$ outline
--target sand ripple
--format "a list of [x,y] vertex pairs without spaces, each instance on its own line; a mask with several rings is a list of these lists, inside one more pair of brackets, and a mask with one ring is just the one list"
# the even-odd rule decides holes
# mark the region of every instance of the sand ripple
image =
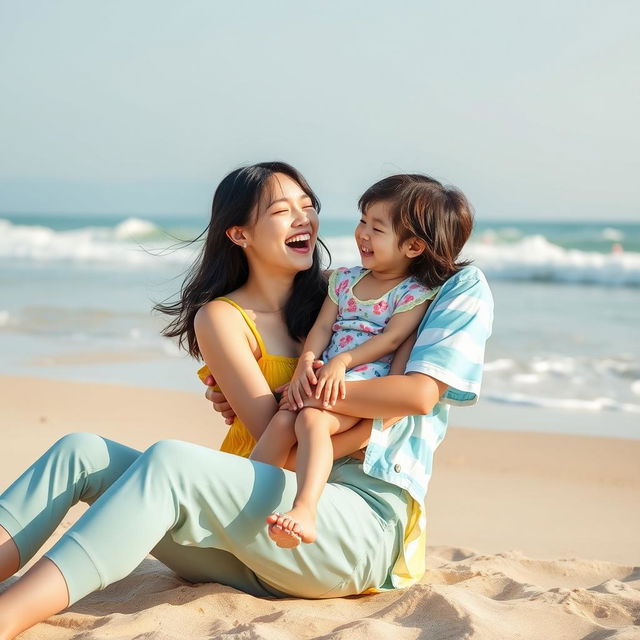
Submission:
[[431,547],[424,581],[410,589],[382,594],[320,601],[298,600],[262,600],[216,584],[189,585],[150,557],[128,578],[86,598],[65,612],[21,635],[21,640],[86,640],[143,638],[153,640],[228,638],[247,640],[282,640],[308,638],[356,640],[422,639],[543,640],[636,640],[640,639],[640,568],[580,559],[534,560],[514,551],[484,556],[466,548]]

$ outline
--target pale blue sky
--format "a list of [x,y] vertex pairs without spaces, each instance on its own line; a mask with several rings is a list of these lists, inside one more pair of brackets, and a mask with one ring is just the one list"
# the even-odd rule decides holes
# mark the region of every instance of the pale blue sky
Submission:
[[640,2],[611,0],[439,2],[326,1],[312,4],[290,1],[257,2],[94,0],[0,1],[0,212],[99,212],[135,215],[206,211],[218,179],[238,165],[268,159],[285,159],[300,168],[320,195],[327,216],[350,215],[363,188],[392,171],[425,172],[464,189],[481,218],[596,220],[640,220],[640,37]]

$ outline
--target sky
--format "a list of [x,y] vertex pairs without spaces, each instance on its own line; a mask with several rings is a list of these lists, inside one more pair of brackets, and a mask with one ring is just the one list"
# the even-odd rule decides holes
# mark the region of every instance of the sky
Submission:
[[280,0],[239,2],[143,0],[0,1],[0,213],[121,213],[127,215],[195,214],[208,210],[215,185],[232,168],[273,158],[288,161],[301,170],[318,193],[327,216],[351,215],[361,192],[378,179],[397,172],[423,172],[464,190],[481,219],[596,221],[601,220],[640,221],[640,126],[640,4],[636,0],[440,1],[325,0],[322,4]]

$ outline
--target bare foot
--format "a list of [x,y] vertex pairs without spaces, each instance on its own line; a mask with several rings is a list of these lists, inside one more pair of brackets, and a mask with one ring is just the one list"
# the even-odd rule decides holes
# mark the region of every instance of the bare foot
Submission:
[[269,537],[279,546],[285,548],[293,548],[297,546],[302,542],[307,543],[313,543],[316,539],[316,533],[315,512],[305,507],[299,506],[284,514],[275,513],[268,516],[266,520],[269,527]]

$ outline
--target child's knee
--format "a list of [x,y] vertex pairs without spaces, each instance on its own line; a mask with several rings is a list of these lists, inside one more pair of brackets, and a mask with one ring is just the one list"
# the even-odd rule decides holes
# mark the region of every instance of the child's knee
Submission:
[[308,407],[301,410],[298,414],[295,423],[295,432],[298,434],[316,429],[322,429],[326,428],[322,416],[323,412],[317,409]]
[[287,411],[280,411],[275,414],[268,427],[271,435],[276,435],[279,437],[295,437],[295,428],[294,430],[296,416],[294,413]]

